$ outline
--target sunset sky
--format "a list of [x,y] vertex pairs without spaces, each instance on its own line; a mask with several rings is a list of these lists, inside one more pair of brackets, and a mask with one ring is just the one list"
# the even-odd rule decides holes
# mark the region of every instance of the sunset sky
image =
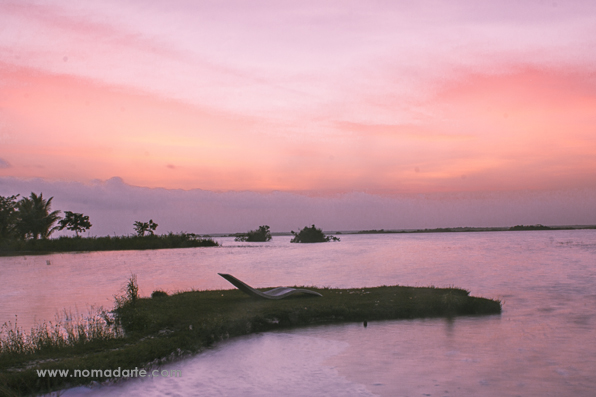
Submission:
[[[203,204],[204,194],[219,195],[234,203],[210,212],[222,222],[202,226],[201,232],[258,226],[259,220],[243,216],[246,197],[268,197],[259,212],[278,215],[278,230],[300,221],[280,218],[300,201],[304,206],[305,222],[315,222],[318,199],[342,211],[328,217],[327,227],[368,228],[433,227],[525,222],[575,224],[596,223],[596,2],[590,1],[201,1],[181,0],[159,1],[0,1],[0,195],[43,191],[54,196],[58,210],[99,211],[90,205],[99,187],[113,198],[123,189],[140,192],[142,197],[181,195],[180,209]],[[447,202],[477,211],[473,215],[415,222],[448,208]],[[165,213],[162,222],[175,230],[187,226]],[[409,221],[387,215],[410,204]],[[552,203],[543,207],[530,204],[535,200]],[[346,213],[362,221],[345,222]],[[380,212],[360,211],[374,205]],[[541,210],[526,219],[528,209]]]

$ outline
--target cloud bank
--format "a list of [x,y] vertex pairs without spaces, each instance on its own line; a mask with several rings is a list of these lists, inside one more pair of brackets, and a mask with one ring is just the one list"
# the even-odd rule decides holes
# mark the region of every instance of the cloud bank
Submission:
[[1,158],[0,159],[0,168],[6,169],[11,167],[11,164],[5,160]]
[[328,231],[375,229],[403,229],[472,226],[510,226],[518,224],[572,225],[585,224],[596,224],[596,189],[549,191],[530,191],[457,194],[434,194],[385,197],[362,193],[343,194],[330,197],[313,197],[281,192],[263,194],[251,192],[227,192],[223,193],[201,190],[173,190],[130,186],[117,177],[104,181],[95,181],[89,184],[41,180],[22,180],[14,178],[0,178],[0,195],[6,196],[16,194],[27,196],[32,192],[43,193],[45,198],[53,196],[53,208],[88,214],[93,225],[89,233],[96,236],[132,234],[135,220],[147,221],[152,219],[159,224],[158,232],[192,232],[201,234],[242,232],[267,223],[273,231],[286,232],[314,224]]

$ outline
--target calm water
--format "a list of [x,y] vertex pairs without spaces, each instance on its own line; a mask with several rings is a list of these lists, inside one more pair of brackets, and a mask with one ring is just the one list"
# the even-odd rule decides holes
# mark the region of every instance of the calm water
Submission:
[[366,329],[360,324],[334,325],[252,335],[227,341],[193,358],[164,367],[181,370],[182,377],[133,380],[111,387],[70,389],[65,395],[248,395],[284,395],[491,396],[592,396],[596,385],[596,231],[574,231],[508,232],[389,235],[345,235],[340,243],[295,245],[280,236],[268,244],[241,244],[222,238],[223,247],[176,250],[49,255],[0,259],[0,322],[12,320],[18,312],[20,325],[31,325],[35,320],[50,319],[63,308],[86,313],[88,305],[112,306],[113,298],[131,273],[137,273],[142,295],[149,295],[154,289],[176,290],[230,288],[216,273],[229,272],[254,286],[309,285],[340,287],[378,286],[383,284],[454,286],[466,288],[474,295],[502,299],[504,311],[500,316],[373,322]]

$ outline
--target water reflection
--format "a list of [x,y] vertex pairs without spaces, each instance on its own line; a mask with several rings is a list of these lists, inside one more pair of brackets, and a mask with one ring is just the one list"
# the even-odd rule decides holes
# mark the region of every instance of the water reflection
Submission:
[[312,396],[320,395],[335,396],[370,396],[374,395],[363,386],[348,380],[339,374],[337,370],[322,363],[327,359],[340,353],[349,345],[345,342],[305,335],[281,333],[268,333],[239,338],[219,345],[186,362],[165,366],[161,369],[180,369],[180,378],[158,377],[132,380],[115,386],[91,388],[81,387],[67,391],[63,396],[104,396],[160,396],[164,395],[179,396],[199,395],[210,396]]

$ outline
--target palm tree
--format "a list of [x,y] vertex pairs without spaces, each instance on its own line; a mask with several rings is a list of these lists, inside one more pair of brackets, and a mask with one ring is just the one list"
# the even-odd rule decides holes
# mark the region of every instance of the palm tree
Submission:
[[38,196],[32,192],[29,198],[24,198],[20,200],[18,204],[19,220],[18,227],[19,233],[22,238],[32,238],[35,240],[40,237],[44,239],[48,238],[53,231],[57,229],[54,225],[60,218],[58,210],[51,212],[51,204],[53,197],[45,200],[42,193]]

